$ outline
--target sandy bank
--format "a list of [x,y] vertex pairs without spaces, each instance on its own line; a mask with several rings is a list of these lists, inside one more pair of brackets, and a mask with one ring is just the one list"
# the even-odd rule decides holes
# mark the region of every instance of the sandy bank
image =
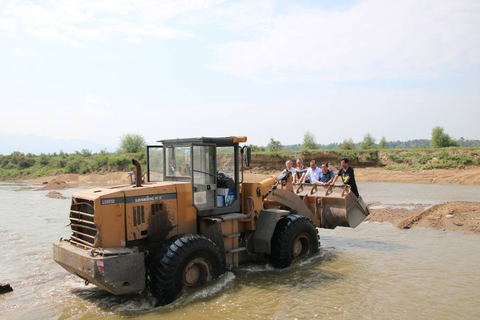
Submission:
[[110,172],[112,173],[96,174],[88,174],[84,175],[78,174],[63,174],[54,176],[50,176],[42,177],[30,180],[26,180],[26,182],[36,184],[46,184],[47,186],[51,184],[55,181],[62,182],[66,183],[69,187],[74,187],[78,185],[87,185],[91,184],[98,185],[104,185],[121,184],[130,183],[129,173],[125,172]]
[[472,202],[451,202],[432,206],[407,204],[393,205],[370,204],[371,214],[367,217],[366,221],[375,222],[389,222],[401,229],[408,229],[415,226],[418,226],[440,230],[459,231],[469,233],[480,234],[480,203]]
[[[358,182],[385,182],[408,183],[433,184],[450,184],[473,185],[480,185],[480,167],[468,167],[464,169],[445,169],[423,170],[415,170],[395,171],[382,168],[355,168],[356,178]],[[112,172],[101,174],[88,174],[84,175],[78,174],[64,174],[53,176],[42,177],[25,181],[34,184],[43,184],[48,183],[54,180],[62,181],[72,186],[93,184],[100,185],[121,184],[130,183],[130,178],[128,172]],[[244,173],[244,181],[249,182],[259,182],[273,175],[279,175],[282,170],[270,170],[266,171],[255,168]],[[338,168],[332,167],[336,174]]]

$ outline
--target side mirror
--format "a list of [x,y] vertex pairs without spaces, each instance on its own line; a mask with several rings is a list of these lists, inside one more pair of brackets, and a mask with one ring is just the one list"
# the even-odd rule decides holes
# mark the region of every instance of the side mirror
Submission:
[[250,146],[247,146],[246,149],[246,166],[249,167],[250,167],[251,163],[251,150]]

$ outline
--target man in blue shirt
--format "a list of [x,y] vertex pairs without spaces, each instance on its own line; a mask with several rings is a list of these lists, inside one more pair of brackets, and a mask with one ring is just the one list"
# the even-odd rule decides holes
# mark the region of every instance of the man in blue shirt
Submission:
[[318,181],[315,182],[315,184],[319,185],[326,186],[330,185],[333,181],[335,177],[335,176],[332,170],[328,169],[328,163],[324,162],[323,164],[322,162],[321,170],[320,172]]

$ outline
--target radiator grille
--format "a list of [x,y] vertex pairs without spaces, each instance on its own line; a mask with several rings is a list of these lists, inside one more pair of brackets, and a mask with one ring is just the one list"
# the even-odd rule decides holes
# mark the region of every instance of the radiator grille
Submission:
[[95,212],[94,205],[93,201],[78,198],[74,198],[72,202],[70,213],[70,217],[71,227],[72,231],[71,242],[79,246],[87,248],[92,248],[95,244],[95,238],[97,233],[97,229],[94,223],[94,218]]

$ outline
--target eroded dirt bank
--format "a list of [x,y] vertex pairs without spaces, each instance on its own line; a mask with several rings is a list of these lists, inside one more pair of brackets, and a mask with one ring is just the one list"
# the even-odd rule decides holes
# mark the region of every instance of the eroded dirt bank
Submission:
[[[360,182],[384,182],[407,183],[434,184],[445,184],[480,185],[480,167],[470,167],[458,169],[411,170],[400,171],[390,170],[383,168],[371,168],[355,168],[356,179]],[[130,183],[130,178],[128,173],[124,172],[112,172],[101,174],[64,174],[53,176],[42,177],[25,181],[36,184],[49,183],[55,180],[59,182],[65,182],[71,186],[76,185],[101,184],[119,184]],[[244,181],[251,182],[259,182],[273,175],[279,175],[282,170],[262,170],[258,168],[254,168],[244,173]],[[331,169],[336,173],[340,167],[331,166]]]
[[432,206],[408,204],[392,205],[370,204],[371,215],[365,220],[371,222],[389,222],[402,229],[408,229],[415,226],[430,228],[441,230],[458,231],[470,233],[480,234],[480,203],[472,202],[451,202]]
[[[480,167],[470,167],[458,169],[445,169],[423,170],[410,170],[398,171],[372,167],[366,168],[358,168],[354,167],[357,182],[383,182],[406,183],[435,184],[451,184],[472,185],[476,185],[480,186]],[[247,176],[255,180],[263,177],[267,177],[271,175],[279,175],[281,171],[277,170],[260,171],[253,168]],[[333,166],[329,167],[337,174],[339,167]]]

